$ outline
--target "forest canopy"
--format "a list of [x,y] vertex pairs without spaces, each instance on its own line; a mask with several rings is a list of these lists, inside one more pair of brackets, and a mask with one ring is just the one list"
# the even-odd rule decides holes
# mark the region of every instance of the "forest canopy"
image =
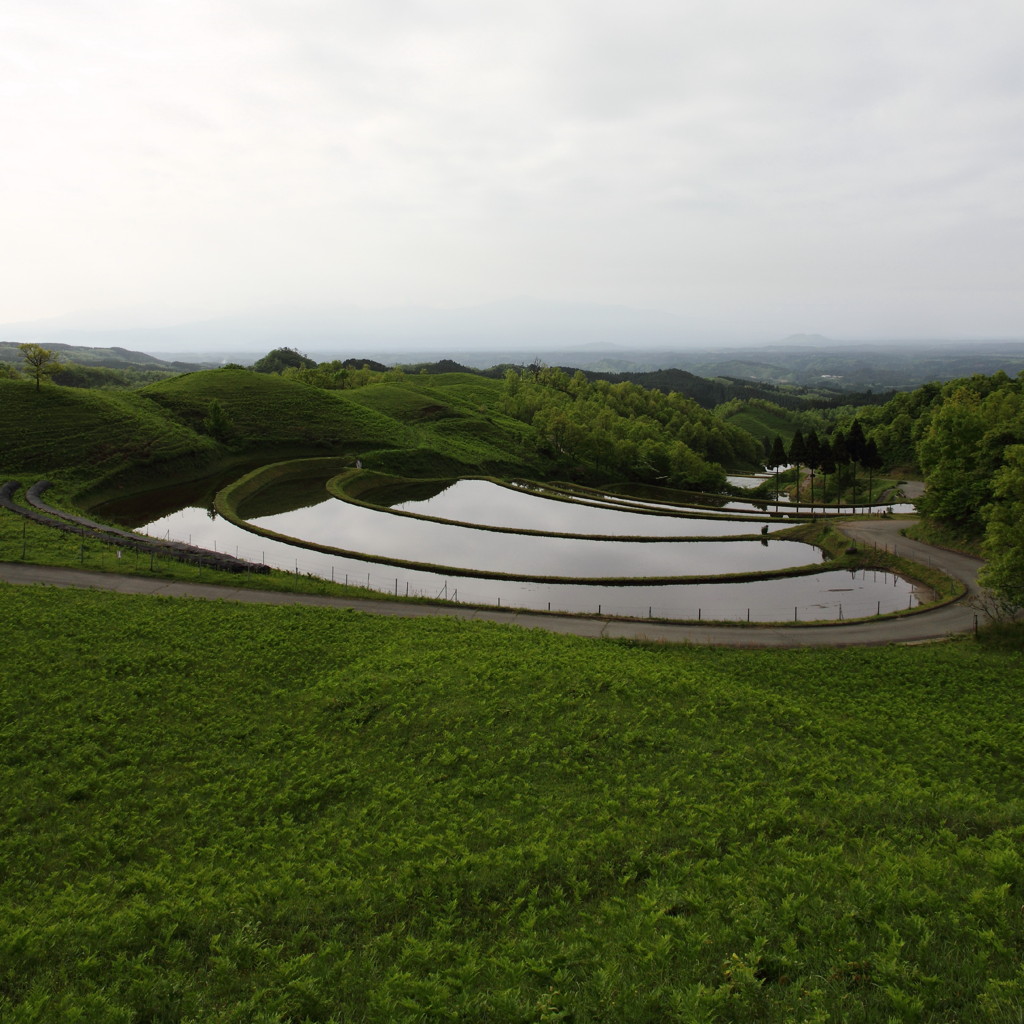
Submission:
[[595,472],[642,478],[676,487],[718,490],[726,484],[723,466],[758,466],[763,455],[762,446],[750,433],[728,423],[679,393],[664,394],[627,382],[588,381],[580,371],[571,376],[559,368],[540,367],[506,371],[503,411],[534,427],[537,443],[552,448],[554,452],[591,466]]

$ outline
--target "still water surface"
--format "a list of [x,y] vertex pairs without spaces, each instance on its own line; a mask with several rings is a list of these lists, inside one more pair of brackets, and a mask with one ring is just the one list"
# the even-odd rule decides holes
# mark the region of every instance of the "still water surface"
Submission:
[[278,568],[401,595],[456,599],[465,603],[624,616],[739,621],[749,618],[753,622],[826,620],[857,617],[900,610],[920,603],[915,585],[888,573],[833,571],[807,576],[739,584],[642,585],[630,586],[520,583],[399,570],[361,560],[326,555],[253,535],[218,517],[211,520],[206,509],[191,507],[163,516],[140,530],[154,536],[168,536],[224,551]]
[[806,576],[739,584],[715,584],[614,586],[579,584],[539,584],[477,579],[448,574],[391,570],[386,566],[357,559],[332,556],[254,535],[191,505],[135,527],[153,536],[166,536],[221,550],[278,568],[401,595],[454,599],[464,603],[623,616],[739,621],[749,617],[752,622],[830,620],[890,612],[918,605],[920,598],[914,585],[889,573],[832,571]]
[[[780,496],[779,501],[760,499],[723,499],[716,502],[713,508],[707,508],[701,503],[715,501],[714,495],[700,496],[695,495],[692,503],[681,507],[689,507],[702,513],[733,517],[748,515],[767,516],[777,512],[786,517],[803,517],[815,515],[836,515],[879,514],[888,510],[895,514],[915,514],[916,506],[911,502],[898,502],[872,506],[851,506],[795,504],[786,496]],[[652,508],[662,507],[655,499],[627,498],[610,494],[605,496],[606,501],[618,504]]]
[[[738,621],[758,622],[850,618],[900,610],[920,603],[914,584],[888,573],[832,571],[807,576],[739,584],[644,584],[633,586],[522,583],[470,578],[452,574],[406,571],[355,558],[332,556],[254,535],[209,512],[212,493],[226,481],[204,482],[131,497],[104,507],[101,514],[125,527],[156,536],[182,540],[282,569],[382,591],[431,598],[445,597],[465,603],[623,616]],[[324,504],[323,482],[288,488],[289,494],[269,511],[282,512],[296,505]],[[400,517],[380,513],[377,532],[367,536],[374,544]],[[802,563],[816,559],[817,551],[804,546]],[[492,543],[502,545],[507,535],[492,534]],[[285,517],[286,533],[298,532]],[[719,544],[728,549],[744,542]],[[728,571],[719,564],[712,571]]]
[[255,526],[316,543],[378,556],[488,572],[579,578],[619,578],[715,575],[749,571],[768,571],[822,562],[821,549],[794,541],[774,540],[725,541],[705,540],[691,542],[602,540],[507,534],[399,516],[330,498],[316,505],[250,520]]
[[[609,504],[603,507],[550,497],[504,486],[485,480],[457,480],[434,497],[389,503],[392,509],[474,524],[561,533],[620,536],[660,536],[664,537],[721,536],[759,533],[762,524],[741,520],[722,520],[688,517],[679,513],[661,514],[629,510]],[[769,532],[784,529],[789,523],[776,522],[767,524]]]

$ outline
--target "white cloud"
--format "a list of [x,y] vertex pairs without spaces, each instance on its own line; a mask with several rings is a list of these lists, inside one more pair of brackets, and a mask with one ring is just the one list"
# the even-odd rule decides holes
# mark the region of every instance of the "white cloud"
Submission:
[[74,4],[14,2],[0,12],[0,125],[6,142],[1,171],[4,288],[0,321],[105,305],[170,302],[195,311],[257,304],[408,301],[456,304],[527,293],[549,298],[637,303],[690,312],[737,329],[1020,334],[1024,302],[1012,284],[1021,277],[1024,77],[1018,57],[1024,11],[1016,2],[839,2],[730,0],[474,3],[463,0],[351,0],[319,3],[85,0]]

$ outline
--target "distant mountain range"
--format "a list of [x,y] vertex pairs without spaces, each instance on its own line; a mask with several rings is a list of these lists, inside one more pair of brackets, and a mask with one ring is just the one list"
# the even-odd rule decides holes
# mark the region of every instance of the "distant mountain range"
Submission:
[[793,334],[779,341],[754,343],[714,335],[682,317],[657,310],[519,299],[454,309],[407,307],[305,311],[286,310],[157,326],[133,327],[132,318],[96,315],[0,325],[0,343],[36,342],[55,349],[68,344],[102,352],[105,365],[156,363],[182,369],[231,361],[249,365],[272,349],[287,345],[319,361],[356,358],[392,365],[449,359],[481,369],[504,363],[520,365],[538,362],[610,374],[646,372],[675,368],[705,377],[726,377],[766,383],[854,391],[915,387],[925,382],[1000,370],[1015,374],[1024,368],[1024,342],[964,341],[868,342],[837,341],[819,334]]
[[0,325],[0,340],[124,347],[159,353],[262,353],[280,346],[333,355],[383,348],[407,350],[513,348],[518,352],[568,346],[628,348],[636,345],[678,347],[713,344],[724,340],[671,313],[618,306],[541,302],[523,299],[450,309],[423,307],[395,307],[379,309],[342,308],[312,311],[290,309],[157,326],[132,326],[112,315],[105,324],[95,316],[83,318],[70,317]]
[[[47,342],[45,346],[59,362],[72,363],[82,366],[118,369],[159,370],[179,373],[208,368],[217,364],[164,359],[142,352],[129,350],[115,346],[102,348],[94,346],[73,345],[60,342]],[[0,341],[0,361],[16,366],[23,364],[23,356],[16,342]]]

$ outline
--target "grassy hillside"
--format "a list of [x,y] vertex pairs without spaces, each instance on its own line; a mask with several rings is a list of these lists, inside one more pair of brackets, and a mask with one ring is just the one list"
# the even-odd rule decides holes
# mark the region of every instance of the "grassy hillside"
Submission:
[[145,387],[141,393],[183,422],[199,427],[208,415],[211,401],[220,402],[230,422],[231,437],[236,443],[257,442],[268,445],[302,444],[334,448],[402,444],[409,436],[395,420],[351,401],[340,392],[322,390],[272,374],[259,374],[248,370],[224,368],[179,376]]
[[[72,389],[48,384],[38,393],[30,381],[0,379],[0,475],[45,474],[67,485],[66,497],[87,488],[94,496],[116,486],[144,483],[158,476],[194,475],[254,454],[360,454],[378,468],[417,475],[526,471],[530,464],[529,427],[493,410],[502,384],[467,374],[449,374],[371,385],[342,392],[321,389],[279,376],[227,368],[184,374],[131,392]],[[213,406],[220,408],[220,426],[211,423]]]
[[455,411],[445,398],[399,383],[383,382],[352,390],[346,393],[349,400],[365,408],[374,410],[405,423],[418,423],[441,417],[455,415]]
[[0,470],[14,476],[28,469],[41,470],[67,480],[102,480],[135,468],[142,470],[157,463],[199,463],[214,457],[216,442],[185,425],[169,418],[161,407],[139,393],[80,390],[47,385],[37,392],[32,381],[0,380]]
[[495,414],[503,392],[503,382],[465,373],[448,373],[433,375],[411,375],[400,381],[383,382],[344,392],[353,401],[407,422],[436,419],[462,412]]
[[413,442],[407,451],[380,452],[373,460],[374,467],[414,475],[437,475],[441,472],[523,472],[538,459],[528,439],[533,433],[525,424],[496,410],[502,394],[502,382],[462,373],[449,373],[434,375],[411,375],[402,381],[373,384],[343,393],[353,402],[408,424]]
[[799,415],[773,405],[754,401],[755,402],[731,402],[717,411],[723,420],[733,426],[741,428],[760,440],[771,443],[775,436],[780,436],[787,448],[799,426]]
[[323,1022],[456,1020],[614,1022],[1009,1021],[1024,1002],[1019,950],[1024,946],[1024,815],[1018,783],[1024,760],[1022,655],[969,642],[930,648],[764,654],[688,648],[651,650],[451,620],[401,621],[309,608],[263,608],[0,586],[5,632],[4,686],[0,691],[0,772],[8,828],[0,830],[0,1018],[6,1021]]

